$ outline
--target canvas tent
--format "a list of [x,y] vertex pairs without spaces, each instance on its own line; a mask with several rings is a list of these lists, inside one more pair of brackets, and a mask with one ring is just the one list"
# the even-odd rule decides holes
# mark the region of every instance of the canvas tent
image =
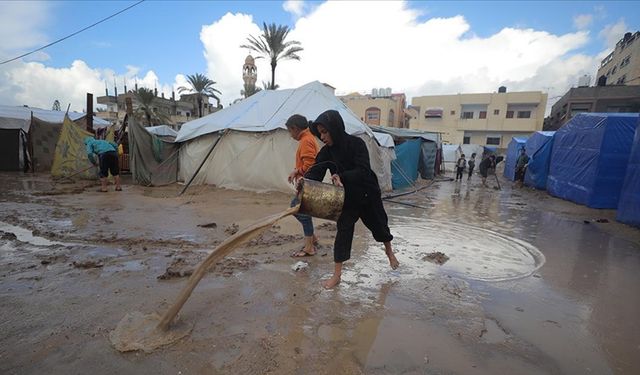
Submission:
[[506,157],[504,169],[504,176],[512,181],[515,181],[516,166],[517,160],[520,154],[522,149],[526,148],[526,143],[529,138],[523,137],[512,137],[507,149]]
[[[55,149],[65,116],[65,112],[46,110],[21,106],[12,106],[0,105],[0,170],[20,171],[25,169],[25,161],[29,160],[33,162],[34,171],[48,172],[52,166]],[[107,121],[94,116],[93,129],[103,129],[110,125]],[[68,115],[71,121],[81,121],[86,115],[85,113],[69,112]],[[31,137],[32,155],[30,155],[28,141]]]
[[[439,133],[421,131],[417,130],[369,125],[374,134],[386,134],[391,136],[395,145],[396,155],[396,160],[392,162],[392,183],[394,189],[403,188],[412,184],[418,178],[418,171],[422,178],[429,179],[433,178],[436,171],[436,161],[441,143],[441,139]],[[410,140],[419,141],[404,145],[405,143]]]
[[141,185],[148,186],[158,186],[170,184],[177,181],[178,165],[178,154],[179,146],[172,141],[155,135],[146,128],[139,124],[134,118],[130,118],[128,131],[129,151],[129,165],[134,181]]
[[[389,169],[385,167],[382,152],[370,129],[337,98],[329,88],[319,82],[315,81],[295,89],[261,91],[237,103],[217,112],[183,124],[175,141],[183,143],[180,154],[180,179],[189,180],[193,176],[203,160],[204,164],[194,179],[194,183],[206,183],[228,188],[261,191],[291,191],[292,187],[287,182],[287,177],[294,166],[294,158],[297,144],[289,135],[284,124],[292,114],[302,114],[312,121],[321,113],[330,109],[337,110],[343,118],[347,132],[363,139],[368,148],[372,169],[376,172],[382,189],[387,190],[391,188],[391,174]],[[207,159],[206,158],[219,136],[220,139]]]
[[524,183],[528,186],[531,186],[542,190],[546,189],[547,180],[553,142],[554,131],[537,131],[526,141],[526,149],[527,153],[530,158],[526,171]]
[[458,160],[463,153],[467,161],[470,159],[472,154],[475,153],[476,155],[476,168],[482,159],[483,153],[485,152],[485,148],[483,146],[475,144],[462,144],[458,145],[444,145],[442,146],[445,169],[445,171],[449,170],[455,172],[455,167]]
[[620,193],[625,176],[635,130],[638,122],[638,113],[581,113],[573,118],[556,132],[552,152],[547,187],[548,192],[552,195],[594,208],[617,208]]
[[159,137],[165,137],[171,139],[175,139],[179,133],[173,129],[169,126],[165,125],[159,125],[157,126],[153,126],[145,127],[145,130],[151,134],[155,135]]
[[618,205],[617,216],[617,220],[635,226],[640,227],[640,123],[636,129],[635,135],[629,158],[626,174],[620,195],[620,199]]

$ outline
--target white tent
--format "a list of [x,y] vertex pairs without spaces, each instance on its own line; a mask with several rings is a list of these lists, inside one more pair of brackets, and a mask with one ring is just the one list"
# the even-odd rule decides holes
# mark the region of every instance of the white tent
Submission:
[[[31,115],[41,120],[52,123],[61,123],[64,121],[65,111],[60,111],[46,110],[37,108],[18,106],[12,106],[0,105],[0,129],[21,129],[28,133],[31,122]],[[93,118],[93,127],[95,130],[105,128],[111,125],[109,122],[95,116]],[[73,122],[86,116],[86,113],[68,112],[69,117]]]
[[159,126],[155,126],[145,127],[145,130],[151,134],[162,137],[173,137],[173,138],[177,137],[178,134],[179,133],[167,125],[157,125]]
[[332,91],[320,82],[315,81],[295,89],[261,91],[229,107],[209,115],[184,124],[178,133],[176,142],[184,142],[180,154],[180,179],[189,180],[196,172],[216,141],[220,138],[213,151],[194,180],[194,183],[206,183],[228,188],[261,191],[291,191],[292,187],[287,182],[287,177],[294,166],[294,160],[297,144],[286,131],[285,122],[292,114],[300,114],[313,121],[320,113],[330,109],[337,110],[344,120],[346,131],[363,139],[368,147],[372,169],[377,173],[382,190],[391,190],[391,175],[389,162],[385,162],[383,154],[370,129],[334,95]]
[[469,160],[472,154],[476,152],[476,167],[481,160],[484,151],[484,147],[480,145],[474,144],[462,144],[460,145],[443,145],[443,156],[445,167],[445,171],[455,171],[455,165],[461,154],[465,154],[466,160]]

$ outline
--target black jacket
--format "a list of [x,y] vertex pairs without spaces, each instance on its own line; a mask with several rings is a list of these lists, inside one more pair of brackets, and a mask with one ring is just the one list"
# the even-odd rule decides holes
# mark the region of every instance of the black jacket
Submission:
[[315,164],[310,168],[305,177],[313,180],[322,181],[328,168],[332,174],[338,174],[345,188],[345,206],[361,202],[366,195],[375,194],[381,194],[376,174],[371,169],[368,151],[364,141],[359,138],[346,133],[343,120],[338,112],[334,110],[328,110],[319,115],[317,119],[311,124],[310,129],[315,136],[321,138],[316,125],[322,124],[329,132],[333,141],[333,146],[326,145],[317,153]]

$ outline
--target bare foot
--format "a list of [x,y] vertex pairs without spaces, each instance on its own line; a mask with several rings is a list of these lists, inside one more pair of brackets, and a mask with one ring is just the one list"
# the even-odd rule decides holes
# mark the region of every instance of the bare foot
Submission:
[[332,277],[326,280],[322,281],[322,286],[326,289],[331,289],[338,285],[339,284],[341,280],[340,276],[333,275]]
[[400,264],[393,252],[387,252],[386,254],[388,257],[390,264],[391,268],[394,270],[398,268]]
[[314,233],[313,238],[313,242],[312,240],[313,245],[317,246],[319,244],[319,240],[317,236]]

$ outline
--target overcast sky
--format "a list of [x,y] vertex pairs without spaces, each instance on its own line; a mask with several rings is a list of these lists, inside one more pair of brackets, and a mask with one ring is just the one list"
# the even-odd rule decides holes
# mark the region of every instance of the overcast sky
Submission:
[[[0,104],[21,105],[50,108],[55,99],[75,110],[83,111],[86,92],[104,96],[106,82],[112,95],[115,82],[121,94],[125,80],[130,90],[134,86],[157,87],[169,98],[172,90],[185,84],[185,74],[205,73],[222,93],[222,104],[226,106],[240,95],[242,87],[242,64],[249,51],[239,47],[249,35],[259,36],[263,22],[288,25],[292,30],[289,37],[302,43],[301,61],[283,61],[277,66],[276,81],[282,88],[293,88],[315,80],[326,82],[337,88],[337,94],[370,92],[372,88],[389,87],[395,92],[404,92],[410,98],[414,96],[496,91],[503,84],[509,91],[541,90],[549,93],[549,106],[584,74],[591,74],[593,83],[598,64],[625,32],[640,30],[640,2],[616,2],[446,2],[366,1],[305,2],[301,1],[271,2],[163,2],[147,1],[93,28],[26,58],[0,66]],[[0,8],[0,60],[11,58],[61,38],[135,3],[131,2],[34,2],[2,1]],[[257,60],[259,86],[270,79],[270,69],[265,59]]]

